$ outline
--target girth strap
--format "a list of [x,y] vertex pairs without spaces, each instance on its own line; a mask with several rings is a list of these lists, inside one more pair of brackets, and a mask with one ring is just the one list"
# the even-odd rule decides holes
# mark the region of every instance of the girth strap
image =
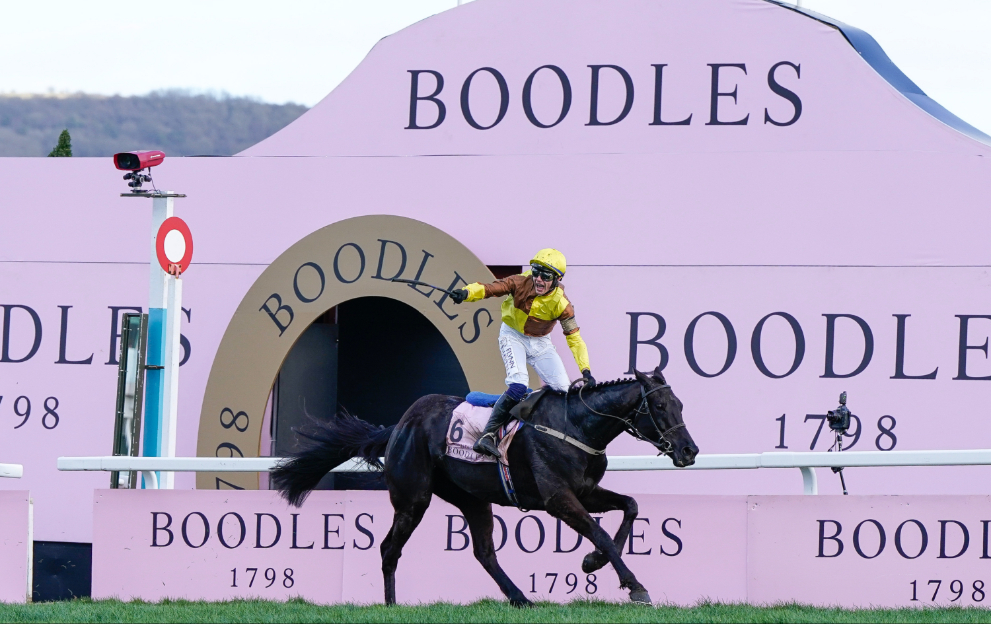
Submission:
[[539,432],[546,434],[570,444],[591,455],[596,456],[605,454],[606,450],[598,450],[588,446],[580,441],[561,432],[541,425],[527,423],[534,427]]

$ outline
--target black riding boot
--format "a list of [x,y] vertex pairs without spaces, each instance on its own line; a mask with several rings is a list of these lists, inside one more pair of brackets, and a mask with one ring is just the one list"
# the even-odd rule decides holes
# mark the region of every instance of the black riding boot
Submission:
[[501,459],[496,438],[496,431],[510,420],[510,410],[520,402],[503,393],[494,405],[491,415],[482,434],[472,447],[475,452]]

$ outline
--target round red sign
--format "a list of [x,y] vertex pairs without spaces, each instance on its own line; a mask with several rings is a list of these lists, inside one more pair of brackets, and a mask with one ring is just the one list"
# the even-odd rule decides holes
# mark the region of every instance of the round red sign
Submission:
[[163,221],[156,238],[156,254],[163,271],[174,275],[178,275],[187,270],[191,261],[193,250],[193,241],[189,227],[181,218],[173,216]]

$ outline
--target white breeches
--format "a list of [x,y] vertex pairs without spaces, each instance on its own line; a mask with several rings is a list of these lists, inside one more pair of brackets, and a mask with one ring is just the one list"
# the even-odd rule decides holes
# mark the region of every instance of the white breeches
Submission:
[[537,337],[525,335],[503,323],[500,329],[499,336],[500,351],[504,361],[507,373],[506,382],[507,386],[514,383],[527,385],[529,379],[527,364],[533,367],[543,383],[556,390],[566,391],[571,382],[563,364],[549,336]]

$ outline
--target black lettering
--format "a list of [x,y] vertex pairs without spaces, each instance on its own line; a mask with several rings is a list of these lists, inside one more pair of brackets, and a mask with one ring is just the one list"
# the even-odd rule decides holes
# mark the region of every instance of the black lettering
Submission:
[[[200,512],[192,512],[184,518],[181,527],[181,532],[184,542],[190,547],[195,549],[201,547],[206,544],[210,536],[210,528],[208,520],[204,514]],[[199,517],[203,525],[203,536],[202,540],[198,545],[194,545],[190,540],[187,531],[187,525],[190,517],[195,515]]]
[[[838,557],[843,551],[844,547],[843,542],[838,538],[842,531],[842,526],[838,521],[830,520],[818,520],[819,528],[819,545],[817,558],[829,558]],[[836,550],[834,554],[829,555],[825,554],[825,541],[830,540],[836,542]],[[826,523],[832,523],[836,529],[832,536],[826,536],[825,531],[825,527]]]
[[[445,292],[442,295],[439,300],[434,303],[449,320],[457,318],[458,314],[449,314],[444,310],[443,305],[450,296]],[[458,283],[467,285],[467,283],[456,271],[454,279],[447,288],[448,291],[452,291],[460,287]]]
[[[225,548],[234,549],[240,546],[244,541],[246,537],[246,525],[242,517],[237,512],[228,512],[221,517],[218,522],[217,535],[219,540]],[[223,528],[225,520],[229,516],[234,516],[238,522],[240,530],[240,535],[236,544],[232,545],[228,544],[224,536]]]
[[369,530],[361,524],[361,519],[363,516],[368,518],[373,524],[374,520],[373,515],[366,513],[361,513],[356,516],[355,521],[355,528],[361,533],[367,537],[368,541],[367,546],[359,546],[355,540],[353,540],[353,548],[360,550],[368,550],[374,546],[375,541],[374,536],[370,530]]
[[680,121],[672,122],[666,122],[662,120],[662,96],[663,70],[668,64],[652,64],[655,70],[654,112],[654,116],[651,125],[657,125],[661,126],[668,125],[690,125],[693,114],[691,114],[686,118]]
[[[685,355],[690,368],[697,374],[703,377],[710,378],[716,377],[727,371],[733,363],[737,350],[737,340],[734,328],[728,318],[719,312],[710,311],[701,314],[694,318],[687,328],[684,340]],[[707,373],[701,369],[696,360],[694,352],[694,334],[697,323],[705,316],[712,316],[719,320],[725,331],[727,338],[727,352],[723,367],[717,372],[713,374]]]
[[[446,551],[463,551],[470,545],[470,539],[467,533],[468,525],[466,519],[460,515],[447,515],[448,522]],[[459,535],[463,541],[462,545],[456,549],[453,545],[453,537],[455,534]],[[460,519],[462,525],[460,529],[454,530],[454,518]],[[503,539],[503,545],[505,542],[505,524],[501,523],[503,527],[504,538]]]
[[800,80],[800,64],[797,65],[787,61],[782,61],[772,66],[769,71],[767,79],[768,85],[772,92],[790,102],[794,109],[793,115],[788,121],[782,122],[778,122],[771,117],[767,108],[765,108],[764,123],[769,123],[780,127],[792,125],[799,119],[802,113],[802,102],[797,94],[778,83],[775,74],[776,70],[782,66],[788,66],[795,70],[796,76]]
[[[490,67],[483,67],[472,72],[466,79],[463,84],[461,92],[461,107],[463,115],[468,124],[474,128],[480,130],[486,130],[494,127],[501,122],[505,116],[508,109],[509,101],[509,90],[505,79],[500,72]],[[483,126],[477,123],[470,110],[470,85],[475,75],[483,71],[490,73],[496,80],[498,84],[500,92],[500,105],[499,112],[495,120],[489,126]]]
[[[540,519],[533,515],[530,514],[526,515],[518,521],[515,531],[516,542],[521,551],[528,554],[536,552],[542,547],[545,539],[545,531]],[[538,530],[538,542],[535,548],[531,550],[526,548],[523,544],[522,537],[522,528],[523,522],[528,519],[532,519],[536,523]]]
[[[281,523],[275,515],[268,513],[256,513],[256,544],[253,548],[262,549],[266,549],[275,546],[279,541],[281,537]],[[269,517],[274,521],[276,531],[275,536],[271,543],[267,545],[262,545],[262,517]]]
[[[109,359],[106,364],[115,366],[119,365],[118,352],[119,354],[118,342],[121,336],[120,329],[121,329],[120,316],[120,311],[131,311],[141,313],[143,308],[125,306],[121,307],[113,306],[108,306],[112,313],[111,318],[110,343],[108,354]],[[5,335],[3,344],[7,343]]]
[[[365,257],[362,248],[354,243],[346,243],[337,250],[335,255],[333,267],[336,278],[342,283],[350,284],[355,282],[362,277],[365,267]],[[356,250],[360,261],[360,265],[358,273],[355,279],[347,280],[341,275],[339,264],[339,258],[345,247],[350,247]]]
[[[786,377],[794,373],[800,366],[804,358],[806,345],[803,331],[798,321],[790,314],[783,312],[775,312],[767,315],[758,322],[752,334],[751,351],[754,362],[760,372],[769,378],[780,379]],[[773,316],[778,316],[785,319],[789,324],[793,332],[795,340],[795,353],[792,366],[788,371],[781,375],[776,375],[767,368],[762,357],[761,346],[762,332],[765,322]]]
[[332,533],[336,535],[340,539],[340,525],[337,529],[331,530],[329,527],[329,519],[333,517],[339,518],[343,523],[344,519],[344,514],[322,514],[324,519],[324,544],[322,549],[328,549],[343,550],[345,546],[343,542],[338,546],[329,546],[329,535]]
[[890,379],[936,379],[938,367],[929,374],[921,375],[906,375],[904,371],[905,361],[905,351],[906,319],[912,315],[906,314],[894,314],[897,321],[896,342],[895,373]]
[[[179,365],[180,367],[186,364],[191,354],[191,346],[189,341],[186,336],[180,333],[180,340],[181,356]],[[186,321],[191,323],[191,309],[181,308],[182,312],[186,315]]]
[[311,542],[310,546],[301,546],[297,545],[298,525],[298,516],[301,514],[295,513],[291,514],[292,518],[292,541],[290,549],[313,549],[315,542]]
[[463,330],[467,324],[467,321],[461,324],[459,327],[460,334],[462,339],[466,344],[470,344],[476,341],[480,335],[481,329],[479,322],[479,318],[483,313],[488,317],[488,321],[485,326],[487,329],[494,321],[490,312],[484,308],[478,308],[475,312],[472,319],[474,330],[473,336],[469,339],[465,337]]
[[68,311],[74,306],[60,306],[61,313],[59,357],[55,364],[82,364],[87,365],[92,364],[93,353],[88,358],[81,360],[68,360],[66,355],[67,347],[68,321]]
[[579,534],[577,536],[577,540],[573,547],[567,550],[562,549],[562,533],[563,523],[561,519],[556,519],[556,532],[555,539],[556,543],[554,551],[556,553],[570,553],[576,551],[580,546],[584,538]]
[[[280,330],[279,333],[280,337],[293,321],[294,317],[294,313],[291,307],[287,305],[283,305],[281,296],[274,292],[263,304],[258,311],[265,311]],[[289,317],[284,325],[279,319],[278,315],[281,311],[287,312]],[[275,300],[277,308],[273,311],[269,306],[269,301]]]
[[991,559],[991,555],[989,555],[989,524],[991,524],[991,521],[987,520],[982,520],[983,532],[983,548],[982,552],[981,559]]
[[[378,239],[381,244],[380,255],[378,261],[377,270],[376,274],[372,276],[372,279],[377,279],[387,281],[397,278],[404,272],[407,262],[407,255],[404,246],[395,241],[384,239]],[[383,277],[382,273],[386,252],[387,244],[391,244],[398,248],[401,255],[400,267],[396,273],[390,277]]]
[[[522,93],[522,101],[524,112],[527,118],[533,125],[543,129],[554,127],[563,121],[569,112],[572,100],[572,91],[570,83],[564,71],[559,67],[552,65],[544,65],[534,70],[525,81]],[[549,69],[555,73],[561,82],[562,92],[562,107],[559,117],[552,124],[543,124],[536,117],[533,111],[531,97],[532,85],[535,75],[543,69]]]
[[728,67],[736,68],[741,70],[747,75],[746,64],[709,64],[711,71],[710,114],[710,120],[705,125],[747,125],[749,117],[749,113],[743,118],[735,121],[727,122],[719,121],[718,116],[718,105],[720,97],[731,97],[737,104],[737,98],[738,86],[734,86],[733,92],[719,92],[719,73],[721,68]]
[[[946,559],[951,559],[960,557],[966,552],[969,546],[969,532],[966,526],[961,522],[954,520],[940,520],[940,552],[937,558]],[[963,538],[960,550],[955,555],[947,555],[946,551],[947,533],[947,525],[953,524],[959,527]]]
[[[431,70],[407,70],[411,75],[410,104],[409,111],[409,125],[404,129],[433,129],[442,124],[446,116],[446,106],[438,97],[444,86],[443,76],[438,72]],[[429,101],[437,105],[437,117],[433,124],[423,126],[417,124],[417,110],[419,101]],[[436,89],[427,96],[419,96],[419,76],[424,73],[432,75],[436,81]]]
[[[310,303],[316,301],[323,294],[325,287],[325,275],[321,267],[315,263],[311,262],[306,262],[298,268],[294,275],[293,286],[296,297],[303,303]],[[319,292],[311,298],[305,297],[301,291],[298,280],[299,272],[305,267],[312,267],[316,272],[320,281],[320,285]],[[335,258],[335,271],[336,269],[336,256]]]
[[[988,346],[989,342],[987,337],[983,345],[970,345],[968,338],[968,324],[971,319],[987,319],[991,320],[991,316],[985,315],[956,315],[960,320],[958,361],[958,374],[952,379],[959,380],[991,380],[991,375],[979,377],[972,377],[967,374],[967,360],[968,350],[978,350],[983,351],[986,357],[988,356]],[[6,323],[4,330],[5,345],[6,343]]]
[[[586,126],[607,126],[616,124],[626,118],[632,108],[634,100],[634,83],[628,72],[618,65],[589,65],[591,73],[590,117]],[[622,77],[625,87],[625,98],[624,107],[617,117],[610,121],[599,121],[598,116],[599,84],[600,71],[604,68],[614,70]]]
[[[659,351],[660,359],[659,367],[661,371],[666,367],[669,358],[666,347],[658,342],[663,336],[666,330],[666,323],[664,318],[658,314],[647,312],[626,312],[630,317],[629,364],[629,369],[625,374],[633,374],[637,366],[638,345],[649,345],[654,347]],[[639,339],[639,320],[641,316],[647,316],[652,318],[657,322],[658,328],[654,336],[645,340]]]
[[[419,281],[421,278],[428,260],[435,256],[422,249],[424,256],[412,281]],[[419,286],[410,283],[408,286],[424,296],[429,297],[433,294],[434,290],[426,287],[427,291],[420,290]]]
[[[885,547],[886,543],[886,536],[882,525],[877,521],[873,519],[868,519],[859,523],[856,527],[853,534],[853,542],[855,550],[862,558],[869,559],[875,558],[881,554]],[[860,529],[867,523],[871,523],[876,527],[879,537],[879,542],[877,552],[872,555],[865,554],[860,545]]]
[[[919,557],[926,551],[928,544],[928,534],[923,524],[919,520],[911,519],[901,523],[896,530],[895,537],[895,543],[896,549],[901,556],[906,559],[915,559]],[[919,552],[913,556],[908,556],[905,552],[902,546],[902,529],[909,523],[915,524],[918,528],[920,533],[921,541]]]
[[[152,540],[151,547],[166,547],[172,544],[174,537],[173,533],[169,528],[172,522],[172,516],[165,512],[151,512],[152,516]],[[158,543],[158,534],[161,530],[168,534],[168,541],[163,544]],[[167,519],[165,526],[158,526],[158,516],[163,516]]]
[[[872,331],[866,321],[856,315],[848,314],[823,314],[826,319],[826,338],[825,369],[824,374],[819,378],[848,378],[856,376],[865,370],[872,359],[874,348],[874,340]],[[839,318],[846,318],[854,320],[860,328],[863,334],[865,342],[863,358],[857,368],[849,374],[835,374],[834,366],[835,321]]]
[[649,518],[635,518],[632,523],[631,530],[628,540],[628,547],[627,554],[632,555],[650,555],[653,549],[649,547],[647,551],[636,551],[634,548],[634,540],[638,538],[641,542],[645,542],[645,533],[636,534],[632,531],[635,529],[635,523],[638,521],[642,521],[649,525],[650,523]]
[[500,527],[502,534],[502,536],[498,547],[494,548],[496,553],[504,547],[508,540],[508,529],[504,520],[498,515],[493,514],[493,517]]
[[[4,310],[4,318],[2,334],[2,340],[3,344],[0,350],[0,362],[9,363],[20,363],[28,361],[36,354],[40,347],[42,338],[42,324],[39,316],[36,311],[29,307],[24,305],[12,304],[5,304],[1,306]],[[19,359],[12,359],[9,354],[10,344],[10,335],[12,312],[15,309],[21,309],[28,312],[33,322],[34,327],[33,344],[27,355]]]
[[666,552],[662,543],[659,547],[660,554],[673,557],[679,555],[683,549],[683,542],[678,536],[667,529],[667,524],[672,521],[676,523],[680,529],[682,525],[680,519],[672,518],[666,518],[662,524],[662,531],[663,535],[675,543],[677,547],[673,552]]

